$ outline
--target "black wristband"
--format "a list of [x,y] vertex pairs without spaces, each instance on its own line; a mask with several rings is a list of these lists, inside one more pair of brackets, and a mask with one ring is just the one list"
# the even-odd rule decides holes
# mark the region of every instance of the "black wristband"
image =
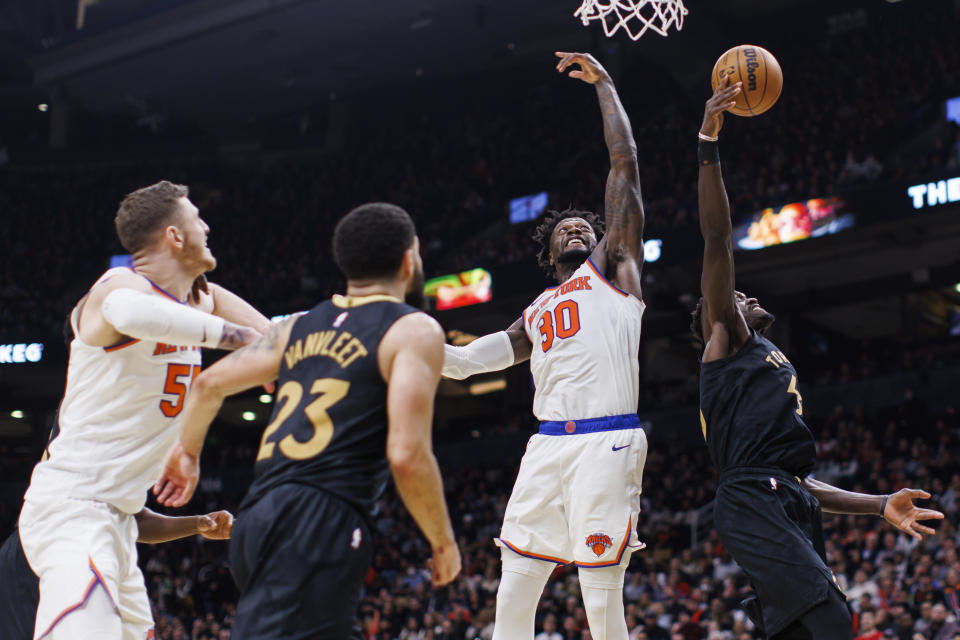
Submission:
[[702,140],[698,142],[698,158],[700,166],[715,164],[720,163],[718,147],[718,142],[710,142]]
[[880,514],[879,514],[881,518],[885,517],[884,515],[886,506],[888,501],[889,495],[885,495],[883,498],[880,511]]

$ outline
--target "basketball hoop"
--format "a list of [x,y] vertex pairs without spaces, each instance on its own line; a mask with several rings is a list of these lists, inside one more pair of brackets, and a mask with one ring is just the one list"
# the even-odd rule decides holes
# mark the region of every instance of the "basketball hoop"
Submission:
[[574,15],[580,19],[585,27],[593,20],[600,20],[607,36],[612,37],[621,27],[634,42],[649,30],[666,37],[672,24],[678,32],[682,29],[683,19],[689,12],[684,6],[682,0],[584,0]]

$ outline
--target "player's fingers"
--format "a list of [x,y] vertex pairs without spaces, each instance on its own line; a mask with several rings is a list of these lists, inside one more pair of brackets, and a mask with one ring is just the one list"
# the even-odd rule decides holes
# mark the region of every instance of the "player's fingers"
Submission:
[[574,78],[580,79],[584,77],[584,75],[583,71],[578,70],[574,70],[569,73],[569,77]]
[[932,496],[925,491],[921,490],[909,489],[905,489],[906,494],[912,499],[928,499]]
[[172,485],[169,481],[161,480],[162,484],[159,493],[157,493],[157,501],[161,504],[165,504],[169,497],[172,493]]
[[918,523],[913,523],[913,530],[923,534],[930,535],[935,534],[935,530],[929,527],[922,525]]
[[918,510],[918,514],[916,517],[917,520],[942,519],[944,518],[944,513],[934,510],[922,509]]

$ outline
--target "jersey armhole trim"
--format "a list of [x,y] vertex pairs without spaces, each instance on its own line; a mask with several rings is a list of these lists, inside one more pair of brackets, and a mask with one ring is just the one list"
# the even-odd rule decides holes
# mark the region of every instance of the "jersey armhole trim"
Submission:
[[130,338],[114,345],[107,347],[103,347],[104,352],[111,352],[116,351],[140,342],[140,339],[134,339]]
[[587,263],[589,266],[597,276],[614,290],[621,295],[625,297],[629,297],[631,295],[626,292],[622,290],[617,287],[604,276],[596,267],[593,262],[591,258],[587,258]]

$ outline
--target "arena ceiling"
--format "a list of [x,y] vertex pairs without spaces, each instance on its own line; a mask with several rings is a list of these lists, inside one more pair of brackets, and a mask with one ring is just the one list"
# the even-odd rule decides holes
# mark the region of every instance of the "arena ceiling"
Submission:
[[[407,86],[421,80],[492,69],[550,55],[552,49],[609,46],[598,25],[584,29],[572,15],[580,0],[314,0],[200,0],[182,3],[156,15],[62,44],[30,58],[35,84],[102,114],[157,110],[207,122],[296,109],[334,96],[342,97],[385,86]],[[678,65],[678,75],[683,75],[682,60],[709,60],[728,42],[723,35],[747,18],[755,22],[800,2],[792,0],[771,3],[760,0],[725,0],[724,5],[687,1],[691,12],[683,32],[667,38],[648,34],[637,44],[621,38],[620,44],[636,47],[645,55]]]

